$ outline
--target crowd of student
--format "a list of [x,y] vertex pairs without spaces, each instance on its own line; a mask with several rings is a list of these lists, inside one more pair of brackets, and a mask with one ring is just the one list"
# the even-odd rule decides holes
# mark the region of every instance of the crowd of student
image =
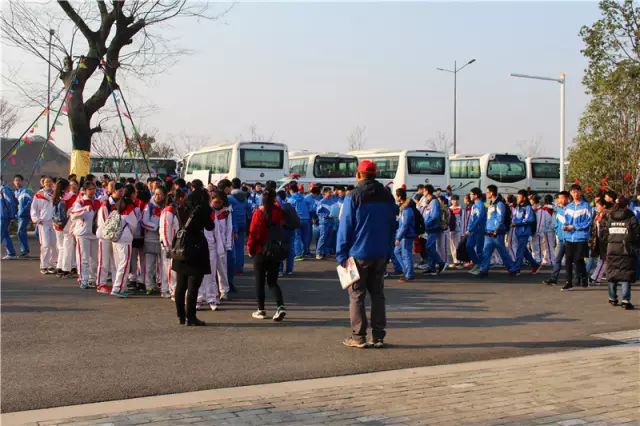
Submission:
[[[204,226],[209,263],[198,291],[197,308],[215,310],[234,290],[234,276],[244,272],[245,249],[253,257],[270,245],[272,223],[278,224],[285,252],[276,262],[266,256],[254,265],[259,271],[256,281],[258,308],[253,317],[264,318],[264,286],[271,287],[277,302],[276,319],[280,320],[287,314],[276,278],[293,273],[294,263],[312,257],[312,246],[317,260],[336,255],[339,263],[344,262],[344,241],[367,236],[348,234],[355,218],[345,211],[345,199],[352,203],[353,186],[330,188],[311,185],[306,195],[303,186],[292,181],[284,190],[277,191],[276,182],[246,186],[239,179],[223,180],[206,188],[198,181],[148,179],[146,183],[131,179],[114,180],[105,175],[98,181],[94,176],[61,178],[41,177],[39,190],[34,194],[25,188],[23,176],[15,175],[12,189],[2,181],[1,208],[2,243],[7,253],[3,260],[29,255],[27,231],[30,221],[34,225],[40,246],[40,272],[64,277],[76,277],[81,288],[95,288],[98,292],[120,297],[134,293],[174,298],[178,279],[171,257],[172,244],[187,218],[178,218],[177,210],[196,189],[201,189],[210,208],[211,230]],[[570,190],[542,198],[524,189],[503,199],[497,187],[489,185],[484,193],[475,187],[461,199],[448,188],[444,191],[429,185],[421,185],[412,196],[403,188],[395,191],[395,219],[388,219],[394,230],[393,239],[376,250],[386,250],[385,264],[391,263],[394,271],[384,277],[399,275],[402,282],[414,281],[417,269],[429,275],[438,275],[448,268],[470,268],[470,273],[478,277],[486,277],[491,267],[501,265],[515,278],[526,265],[534,275],[544,264],[552,266],[551,276],[543,282],[556,285],[564,262],[567,277],[562,290],[588,286],[606,277],[609,283],[609,302],[618,305],[617,286],[622,285],[622,306],[632,310],[630,285],[640,271],[636,248],[639,241],[640,198],[631,201],[610,191],[597,195],[591,205],[584,199],[580,186],[575,183]],[[20,254],[16,253],[8,230],[16,219]],[[379,224],[370,223],[360,233],[378,233]]]

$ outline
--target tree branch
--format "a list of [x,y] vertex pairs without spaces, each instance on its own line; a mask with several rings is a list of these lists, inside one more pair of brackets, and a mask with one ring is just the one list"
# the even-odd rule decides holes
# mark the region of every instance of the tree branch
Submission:
[[67,15],[74,23],[86,38],[90,46],[95,45],[95,38],[96,34],[89,28],[83,19],[79,16],[75,10],[68,1],[64,0],[58,0],[58,3],[63,10]]

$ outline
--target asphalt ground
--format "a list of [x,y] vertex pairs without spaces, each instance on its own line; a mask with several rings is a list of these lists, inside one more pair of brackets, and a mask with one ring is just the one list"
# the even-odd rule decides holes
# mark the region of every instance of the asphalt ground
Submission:
[[[349,335],[348,294],[339,288],[334,262],[309,260],[297,263],[294,276],[281,281],[289,316],[281,323],[250,318],[255,307],[253,277],[250,268],[235,280],[239,292],[217,312],[200,312],[199,317],[207,322],[207,327],[179,326],[173,303],[158,297],[133,297],[121,299],[78,288],[73,280],[40,275],[36,260],[1,261],[2,354],[1,410],[5,412],[190,391],[490,359],[608,345],[613,343],[591,335],[640,328],[640,312],[611,307],[607,302],[606,285],[569,292],[540,284],[548,270],[535,275],[524,274],[512,280],[501,270],[479,280],[463,271],[447,271],[438,277],[421,277],[408,285],[387,279],[386,292],[388,325],[387,348],[360,350],[343,347],[340,341]],[[275,308],[267,292],[267,309],[272,314]]]

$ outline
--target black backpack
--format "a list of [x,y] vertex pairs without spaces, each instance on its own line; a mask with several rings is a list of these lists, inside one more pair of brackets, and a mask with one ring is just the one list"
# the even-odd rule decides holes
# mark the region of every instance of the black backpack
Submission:
[[276,223],[272,223],[270,216],[265,208],[264,214],[266,219],[268,231],[268,239],[263,249],[263,255],[266,261],[271,262],[278,263],[284,260],[288,257],[289,247],[289,242],[285,239],[283,225]]
[[425,225],[424,223],[424,219],[414,203],[411,204],[412,211],[413,209],[414,216],[416,235],[421,235],[425,233],[426,231]]
[[294,230],[300,227],[300,219],[295,209],[291,204],[287,203],[282,203],[281,207],[283,211],[285,219],[285,228],[289,230]]
[[505,201],[501,196],[496,202],[496,206],[498,202],[502,202],[505,207],[505,212],[503,224],[506,232],[509,232],[510,229],[512,224],[512,212],[510,207]]
[[[170,258],[179,262],[185,262],[189,259],[192,259],[197,256],[199,247],[192,234],[187,231],[194,217],[200,208],[200,205],[195,207],[184,225],[180,227],[172,243],[172,246],[169,254]],[[178,218],[180,221],[180,217],[178,214]]]

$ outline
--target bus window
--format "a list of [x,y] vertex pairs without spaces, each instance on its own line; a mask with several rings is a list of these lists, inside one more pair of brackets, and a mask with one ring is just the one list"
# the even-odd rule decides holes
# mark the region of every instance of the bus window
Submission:
[[254,168],[277,169],[283,168],[284,158],[284,151],[278,150],[248,149],[240,149],[241,168]]
[[507,183],[517,182],[526,178],[526,166],[524,162],[518,159],[518,157],[511,155],[496,155],[494,159],[488,162],[487,173],[487,177],[498,182]]
[[476,179],[480,178],[480,161],[477,159],[465,160],[467,159],[462,159],[458,160],[450,160],[450,178],[472,179]]
[[290,168],[289,173],[292,174],[297,174],[301,176],[306,176],[306,175],[308,160],[307,158],[303,158],[299,159],[294,159],[289,161]]
[[531,163],[532,177],[538,179],[560,179],[560,163]]
[[417,174],[440,175],[445,175],[445,159],[442,157],[407,157],[408,165],[408,170],[409,174]]
[[372,160],[376,165],[376,177],[386,179],[395,179],[399,161],[399,157],[387,157],[375,158]]
[[342,158],[320,157],[316,157],[314,165],[314,178],[345,178],[354,177],[356,173],[357,161],[355,158]]

